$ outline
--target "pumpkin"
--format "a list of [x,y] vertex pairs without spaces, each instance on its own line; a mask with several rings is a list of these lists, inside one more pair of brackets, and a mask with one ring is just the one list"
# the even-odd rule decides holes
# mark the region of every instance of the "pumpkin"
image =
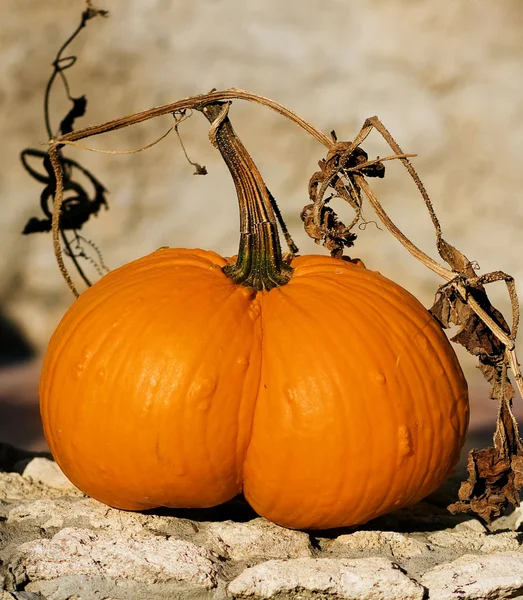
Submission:
[[[40,388],[41,410],[46,438],[58,464],[73,483],[96,500],[121,509],[142,510],[157,507],[212,507],[243,493],[258,514],[289,528],[321,529],[358,524],[426,497],[442,483],[458,460],[468,421],[467,386],[453,349],[433,317],[409,292],[365,266],[329,256],[303,255],[282,268],[280,244],[255,217],[250,198],[245,217],[252,235],[243,237],[236,263],[204,250],[162,249],[114,270],[82,294],[69,309],[51,339],[43,365]],[[255,285],[244,276],[254,270],[266,285]],[[266,192],[258,186],[257,202],[268,210]],[[268,271],[287,279],[268,285]],[[251,163],[247,172],[257,174]]]

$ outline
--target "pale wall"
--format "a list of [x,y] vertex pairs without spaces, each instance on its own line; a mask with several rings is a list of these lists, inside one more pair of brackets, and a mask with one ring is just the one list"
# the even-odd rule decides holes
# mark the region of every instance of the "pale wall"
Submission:
[[[69,75],[73,94],[88,94],[88,115],[76,126],[93,124],[214,88],[241,87],[271,97],[295,110],[326,132],[334,128],[341,138],[352,138],[367,115],[378,114],[405,150],[420,154],[414,162],[430,193],[448,238],[486,271],[503,268],[523,282],[522,250],[523,202],[523,3],[519,0],[307,0],[221,1],[105,0],[101,6],[111,11],[111,18],[92,22],[73,47],[80,59]],[[23,172],[17,155],[22,148],[46,142],[42,113],[42,94],[56,49],[74,28],[83,4],[80,0],[1,0],[0,52],[1,210],[0,299],[5,311],[20,323],[41,349],[72,298],[55,265],[49,235],[20,236],[20,231],[28,217],[36,214],[40,187]],[[102,213],[84,232],[103,249],[106,262],[112,268],[164,245],[199,246],[233,254],[237,244],[237,212],[232,184],[214,149],[208,144],[206,121],[198,114],[182,129],[191,156],[209,167],[208,177],[194,177],[174,135],[146,153],[130,156],[106,156],[73,150],[70,154],[86,163],[110,189],[110,211]],[[231,112],[233,122],[258,163],[303,251],[322,251],[304,238],[298,214],[307,199],[306,184],[324,150],[317,143],[273,113],[237,102]],[[428,305],[439,281],[415,262],[393,238],[370,225],[361,235],[355,252],[369,265],[401,283]],[[415,189],[399,166],[391,166],[385,181],[376,187],[386,207],[408,235],[434,256],[434,236]],[[134,148],[153,140],[170,125],[169,117],[89,143],[106,148]],[[389,153],[376,136],[364,146],[372,153]],[[62,117],[64,106],[57,97],[55,123]]]

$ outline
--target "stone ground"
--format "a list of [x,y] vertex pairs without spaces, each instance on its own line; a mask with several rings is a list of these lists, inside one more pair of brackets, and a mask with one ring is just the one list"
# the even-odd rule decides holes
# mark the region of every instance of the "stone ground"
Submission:
[[373,521],[360,529],[319,532],[290,531],[256,516],[241,498],[213,510],[160,510],[136,513],[115,510],[86,497],[75,488],[48,457],[0,444],[0,600],[67,600],[254,599],[451,600],[479,600],[523,597],[523,511],[519,510],[494,522],[489,528],[469,516],[451,516],[443,506],[456,488],[452,480],[438,493],[419,504]]

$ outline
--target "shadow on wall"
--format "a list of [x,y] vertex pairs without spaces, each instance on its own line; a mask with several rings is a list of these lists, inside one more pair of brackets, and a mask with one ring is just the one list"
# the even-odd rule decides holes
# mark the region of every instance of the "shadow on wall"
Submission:
[[42,431],[39,413],[38,400],[38,382],[40,370],[40,361],[36,358],[34,350],[15,326],[0,314],[0,442],[6,442],[22,448],[38,451],[47,449]]

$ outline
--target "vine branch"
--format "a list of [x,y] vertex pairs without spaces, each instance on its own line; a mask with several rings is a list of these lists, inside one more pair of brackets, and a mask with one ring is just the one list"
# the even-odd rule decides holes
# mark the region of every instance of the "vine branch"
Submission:
[[[78,235],[78,231],[93,214],[97,214],[102,206],[107,207],[105,188],[90,172],[75,161],[63,156],[59,146],[53,158],[60,162],[62,175],[60,212],[58,228],[67,253],[84,282],[89,286],[90,282],[78,260],[79,256],[86,259],[98,269],[98,263],[81,248],[80,241],[86,239]],[[47,83],[44,94],[44,121],[48,136],[53,137],[50,113],[51,92],[57,77],[61,78],[65,93],[72,106],[60,123],[59,130],[62,135],[73,131],[75,120],[85,115],[87,103],[86,95],[73,98],[65,72],[77,63],[77,56],[63,56],[66,50],[84,28],[89,21],[99,16],[104,17],[108,15],[107,11],[95,8],[90,0],[86,0],[79,24],[59,49],[52,63],[53,70]],[[52,231],[52,211],[47,204],[56,195],[56,182],[49,155],[37,149],[26,148],[21,154],[22,164],[31,177],[45,186],[40,197],[40,206],[45,218],[31,217],[25,226],[22,234],[31,234]],[[77,172],[87,179],[93,190],[92,197],[75,176]],[[80,250],[77,255],[73,251],[66,230],[72,230]],[[29,159],[38,158],[42,160],[45,173],[41,173],[30,165]],[[67,191],[70,195],[63,201],[63,195]],[[87,240],[88,245],[93,245]],[[102,263],[101,256],[97,253]]]

